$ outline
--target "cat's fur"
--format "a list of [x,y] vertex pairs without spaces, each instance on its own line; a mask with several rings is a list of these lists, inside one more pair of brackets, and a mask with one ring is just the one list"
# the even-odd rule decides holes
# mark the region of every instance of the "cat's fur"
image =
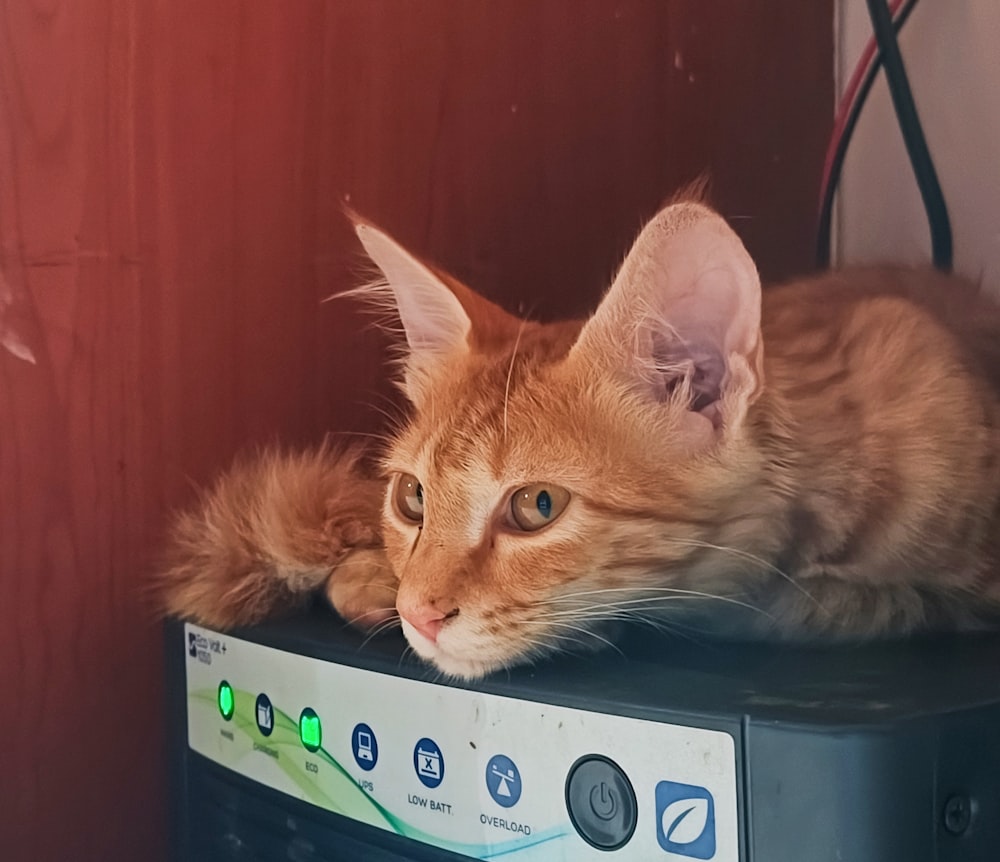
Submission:
[[168,612],[225,628],[253,623],[300,603],[311,594],[324,589],[334,568],[339,576],[329,584],[330,597],[351,622],[377,624],[390,614],[396,587],[382,588],[373,573],[387,566],[382,548],[380,521],[384,483],[367,474],[359,448],[324,446],[297,454],[268,449],[254,457],[243,457],[203,495],[198,507],[181,513],[174,522],[159,584]]
[[[588,321],[546,325],[521,321],[417,260],[378,229],[360,222],[357,233],[387,282],[367,293],[397,310],[406,340],[402,387],[414,410],[383,456],[388,488],[359,474],[352,457],[324,450],[310,456],[269,456],[230,471],[195,511],[182,516],[165,580],[170,611],[219,626],[255,620],[326,581],[331,600],[344,616],[364,624],[384,621],[398,607],[405,635],[417,653],[453,676],[471,677],[566,646],[600,646],[608,624],[628,615],[742,635],[832,639],[873,637],[933,629],[982,628],[1000,607],[1000,312],[968,282],[931,272],[888,268],[844,271],[760,292],[756,268],[732,230],[707,207],[690,201],[667,207],[644,229],[598,309]],[[532,483],[548,483],[571,494],[564,512],[538,532],[521,532],[510,520],[511,494]],[[394,502],[394,477],[412,473],[423,485],[424,522],[409,521]]]

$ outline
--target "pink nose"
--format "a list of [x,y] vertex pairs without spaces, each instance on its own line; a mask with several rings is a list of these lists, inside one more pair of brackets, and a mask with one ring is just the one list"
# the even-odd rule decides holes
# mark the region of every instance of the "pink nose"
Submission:
[[447,612],[443,612],[429,602],[412,606],[397,606],[400,616],[416,629],[422,635],[433,643],[437,641],[440,631],[445,621],[457,615],[458,609]]

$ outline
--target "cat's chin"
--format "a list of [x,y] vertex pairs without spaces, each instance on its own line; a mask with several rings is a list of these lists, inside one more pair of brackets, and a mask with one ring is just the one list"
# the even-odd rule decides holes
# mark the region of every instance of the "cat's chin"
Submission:
[[431,641],[420,633],[404,619],[402,623],[402,629],[407,641],[415,653],[423,660],[431,664],[448,676],[463,680],[473,680],[481,678],[493,672],[526,661],[526,656],[506,654],[507,655],[483,656],[481,650],[468,650],[481,653],[475,658],[470,658],[468,654],[459,654]]

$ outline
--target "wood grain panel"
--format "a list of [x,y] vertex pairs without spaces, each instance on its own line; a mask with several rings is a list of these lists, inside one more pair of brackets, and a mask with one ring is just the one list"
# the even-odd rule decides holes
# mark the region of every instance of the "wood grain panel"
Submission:
[[0,5],[0,689],[4,704],[0,825],[5,859],[48,862],[164,859],[165,803],[159,632],[141,591],[169,508],[182,504],[242,447],[275,440],[301,445],[329,431],[377,431],[392,391],[381,375],[382,342],[348,301],[319,302],[358,280],[359,258],[340,209],[348,203],[503,304],[544,317],[578,313],[593,305],[642,220],[677,186],[709,169],[718,201],[770,277],[803,270],[809,263],[814,193],[832,104],[832,11],[830,1],[782,4],[783,16],[763,16],[749,0],[620,0],[358,2],[261,0],[14,0]]

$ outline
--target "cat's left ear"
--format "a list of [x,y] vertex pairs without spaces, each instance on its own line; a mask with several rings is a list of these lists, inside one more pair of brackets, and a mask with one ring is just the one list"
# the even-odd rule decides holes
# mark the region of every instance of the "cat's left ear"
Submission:
[[403,326],[409,349],[417,353],[448,353],[465,345],[471,324],[470,319],[455,296],[439,277],[386,233],[366,222],[356,221],[355,230],[368,255],[384,275]]
[[404,366],[403,389],[413,404],[421,403],[425,394],[433,388],[433,380],[456,360],[477,349],[510,339],[518,330],[518,320],[451,277],[436,271],[413,255],[385,232],[352,214],[355,230],[366,252],[385,277],[385,281],[348,293],[373,302],[389,306],[399,317],[407,344]]
[[378,305],[387,306],[398,314],[407,345],[403,368],[402,389],[412,403],[419,405],[439,370],[468,351],[471,320],[452,291],[429,267],[415,257],[386,233],[355,217],[354,228],[367,254],[382,273],[386,280],[349,292]]
[[571,360],[585,363],[591,373],[619,377],[643,398],[681,408],[678,412],[679,429],[696,448],[743,424],[747,410],[762,390],[762,351],[760,329],[761,291],[756,267],[738,237],[718,214],[698,203],[680,203],[664,209],[644,228],[595,314],[584,327],[570,354]]

